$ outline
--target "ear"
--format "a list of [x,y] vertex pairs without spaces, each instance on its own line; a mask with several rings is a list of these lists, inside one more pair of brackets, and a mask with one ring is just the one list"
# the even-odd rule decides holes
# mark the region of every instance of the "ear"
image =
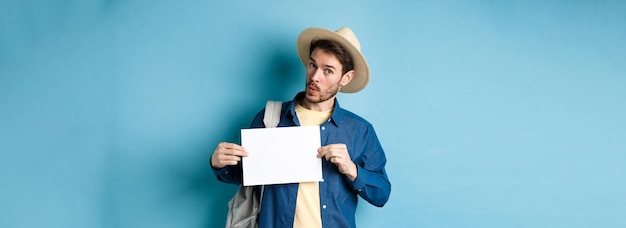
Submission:
[[354,70],[350,70],[343,75],[341,79],[340,84],[342,87],[348,85],[353,78],[354,78],[355,72]]

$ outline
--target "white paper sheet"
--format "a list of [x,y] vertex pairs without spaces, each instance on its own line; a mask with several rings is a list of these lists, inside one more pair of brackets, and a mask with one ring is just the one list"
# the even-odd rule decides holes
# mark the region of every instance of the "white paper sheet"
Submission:
[[291,183],[321,181],[322,179],[322,167],[321,158],[317,158],[317,150],[321,145],[320,133],[319,126],[306,126],[304,127],[262,128],[252,129],[245,129],[241,130],[241,134],[242,146],[245,147],[249,155],[242,159],[243,177],[243,185],[247,186]]

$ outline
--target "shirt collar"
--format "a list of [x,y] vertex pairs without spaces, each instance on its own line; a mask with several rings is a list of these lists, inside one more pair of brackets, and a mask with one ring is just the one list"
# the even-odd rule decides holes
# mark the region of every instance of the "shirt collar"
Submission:
[[[334,98],[334,107],[330,118],[330,122],[337,126],[340,124],[341,117],[345,114],[345,110],[341,108],[336,98]],[[296,124],[300,125],[299,121],[295,112],[295,108],[297,101],[305,96],[305,92],[300,92],[294,97],[292,101],[289,105],[289,112],[285,112],[285,115],[290,114]]]

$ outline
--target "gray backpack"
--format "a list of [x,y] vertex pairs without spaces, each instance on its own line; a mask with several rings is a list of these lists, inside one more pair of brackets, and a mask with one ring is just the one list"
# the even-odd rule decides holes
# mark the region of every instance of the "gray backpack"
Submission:
[[[258,225],[258,216],[260,212],[264,190],[264,186],[240,186],[237,192],[228,203],[229,209],[225,228],[256,228]],[[282,106],[282,102],[278,101],[267,101],[263,120],[266,128],[273,128],[277,126],[280,121],[280,117]],[[256,194],[258,190],[260,193]]]

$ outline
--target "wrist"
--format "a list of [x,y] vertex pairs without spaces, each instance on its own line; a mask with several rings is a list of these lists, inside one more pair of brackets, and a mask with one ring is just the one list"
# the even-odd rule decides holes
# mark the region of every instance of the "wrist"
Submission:
[[351,167],[347,173],[345,174],[349,179],[353,181],[357,178],[358,174],[358,170],[356,164],[352,163]]
[[220,169],[223,167],[219,167],[219,165],[215,163],[213,157],[212,157],[210,161],[210,164],[212,168],[216,169]]

